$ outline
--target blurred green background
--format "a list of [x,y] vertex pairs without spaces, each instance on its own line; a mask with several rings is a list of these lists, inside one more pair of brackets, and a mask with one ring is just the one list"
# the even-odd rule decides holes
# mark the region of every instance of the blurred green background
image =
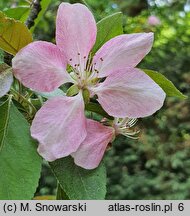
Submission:
[[[141,134],[138,141],[131,140],[120,136],[113,144],[112,148],[106,153],[105,161],[107,168],[108,182],[106,199],[190,199],[190,112],[190,103],[189,99],[183,101],[172,98],[167,98],[164,107],[157,113],[152,116],[139,121],[138,125],[141,130]],[[94,13],[97,21],[110,14],[120,11],[124,14],[123,23],[124,33],[148,32],[153,31],[155,35],[154,47],[150,53],[141,63],[140,67],[158,71],[167,77],[185,94],[190,96],[190,0],[114,0],[86,0],[86,2]],[[41,40],[54,41],[55,29],[55,19],[57,8],[62,1],[56,0],[43,0],[43,9],[47,9],[34,31],[34,40]],[[44,163],[39,187],[35,195],[50,195],[55,194],[56,189],[56,181],[47,164]],[[5,0],[0,0],[0,9],[5,11],[15,7],[29,5],[31,1]],[[160,24],[151,23],[150,16],[156,17]],[[71,0],[67,2],[73,3],[82,1]]]

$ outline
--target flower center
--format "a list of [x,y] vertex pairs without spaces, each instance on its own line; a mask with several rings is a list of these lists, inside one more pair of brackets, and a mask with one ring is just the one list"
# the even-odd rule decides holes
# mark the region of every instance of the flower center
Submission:
[[[92,57],[91,53],[90,53],[88,58],[85,56],[82,57],[80,53],[78,53],[78,63],[73,64],[73,61],[71,57],[70,62],[70,75],[74,81],[75,85],[77,85],[79,89],[84,89],[84,88],[88,89],[88,88],[97,84],[100,80],[98,77],[99,73],[99,72],[96,68],[96,63],[92,63],[93,58]],[[103,62],[103,60],[104,59],[100,58],[101,62]]]

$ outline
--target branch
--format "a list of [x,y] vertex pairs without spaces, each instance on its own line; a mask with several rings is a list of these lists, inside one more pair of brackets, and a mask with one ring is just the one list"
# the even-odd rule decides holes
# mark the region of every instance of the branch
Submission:
[[36,18],[37,18],[40,11],[41,11],[41,7],[40,2],[42,0],[33,0],[32,4],[32,8],[28,17],[28,18],[25,23],[26,25],[29,29],[33,26],[34,26],[35,22],[34,22]]
[[14,56],[4,51],[4,61],[7,65],[12,66],[12,59]]

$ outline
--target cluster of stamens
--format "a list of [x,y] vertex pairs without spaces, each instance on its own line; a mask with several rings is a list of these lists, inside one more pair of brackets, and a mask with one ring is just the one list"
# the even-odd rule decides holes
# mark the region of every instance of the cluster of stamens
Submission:
[[[85,87],[89,85],[90,85],[92,81],[98,77],[99,72],[96,67],[96,63],[92,63],[92,54],[90,53],[88,58],[87,60],[87,56],[83,56],[83,61],[80,59],[82,58],[80,53],[78,53],[78,63],[73,64],[73,60],[71,57],[69,60],[72,67],[72,71],[70,74],[73,79],[80,89],[81,88]],[[100,61],[103,62],[103,58],[100,58]],[[83,62],[83,66],[82,64]]]
[[123,119],[121,118],[115,118],[113,122],[113,127],[115,128],[116,134],[117,136],[117,134],[121,134],[127,137],[134,139],[138,139],[139,137],[140,130],[138,130],[135,128],[134,127],[138,120],[135,118],[129,118],[127,117]]

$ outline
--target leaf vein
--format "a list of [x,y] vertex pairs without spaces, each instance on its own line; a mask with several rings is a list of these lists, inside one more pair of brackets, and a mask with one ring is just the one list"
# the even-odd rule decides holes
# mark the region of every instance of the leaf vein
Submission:
[[12,100],[9,99],[8,107],[7,114],[5,120],[5,127],[0,131],[4,130],[3,136],[1,140],[0,149],[0,154],[4,146],[4,143],[7,132],[9,120],[10,110],[10,101]]

